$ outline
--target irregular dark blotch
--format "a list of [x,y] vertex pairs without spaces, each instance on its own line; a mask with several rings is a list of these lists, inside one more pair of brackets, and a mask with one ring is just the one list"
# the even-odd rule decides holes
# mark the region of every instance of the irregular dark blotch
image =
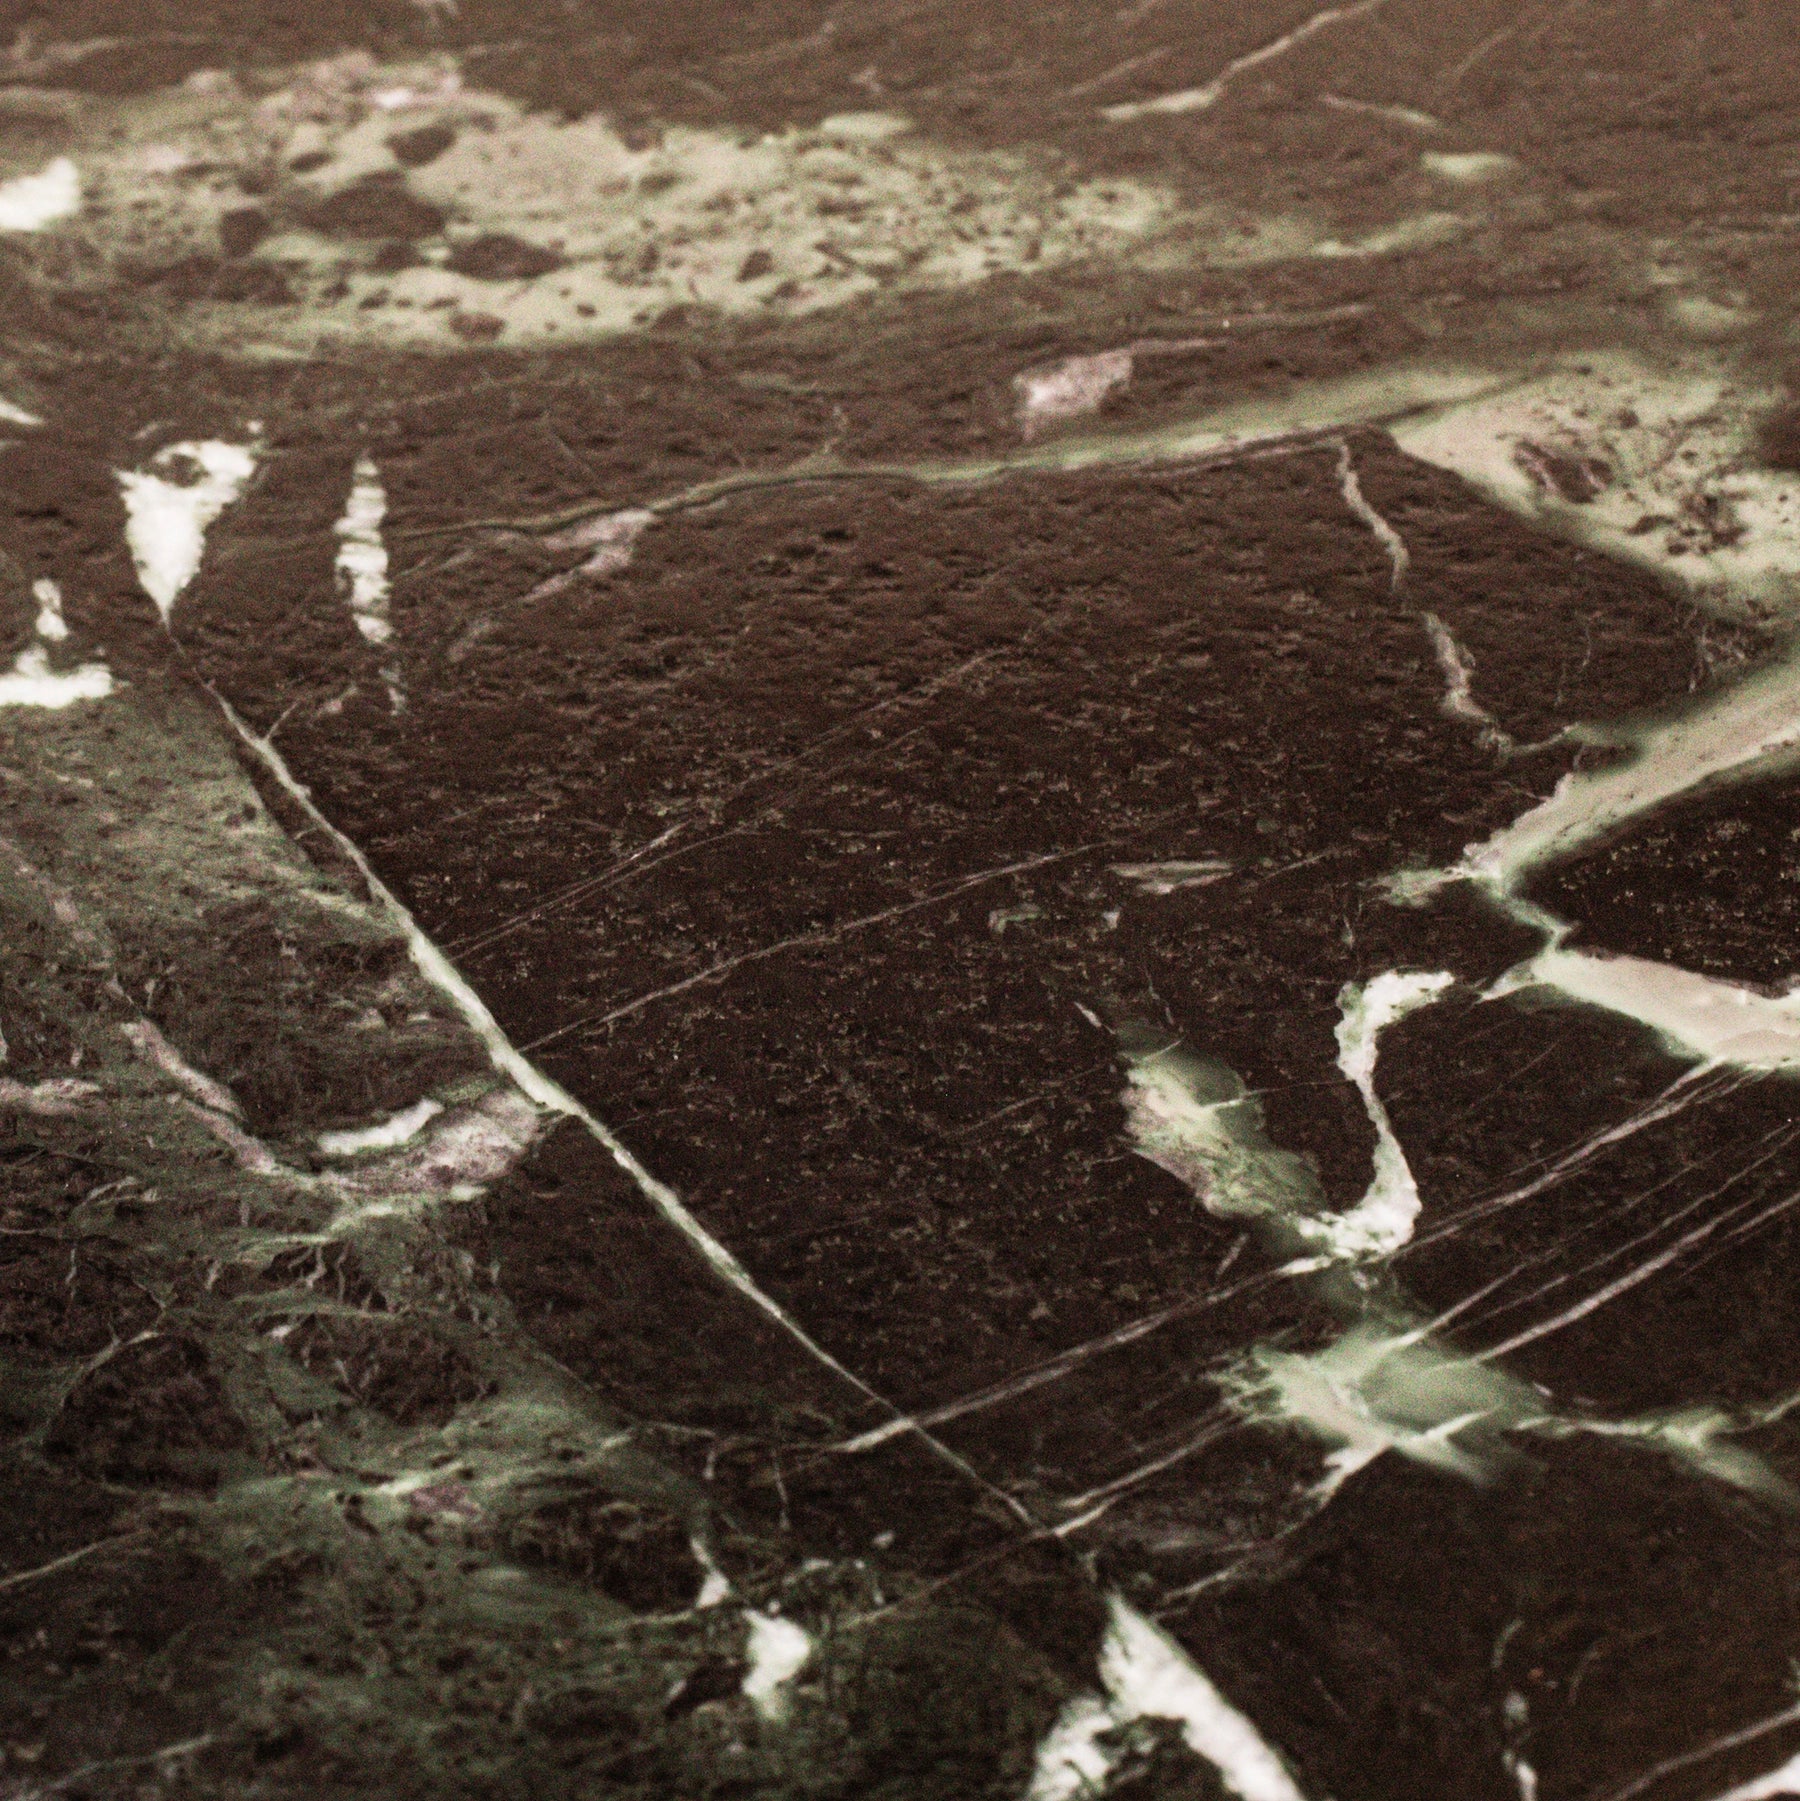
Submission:
[[1515,448],[1514,457],[1519,466],[1538,483],[1572,504],[1588,504],[1612,482],[1614,472],[1600,459],[1550,451],[1522,440]]
[[269,235],[271,224],[268,214],[260,207],[248,206],[231,209],[221,216],[218,229],[221,248],[227,258],[238,258],[248,255]]
[[377,273],[393,273],[417,265],[423,260],[418,251],[412,244],[397,240],[392,240],[381,245],[371,258],[370,268]]
[[446,265],[451,271],[477,279],[499,281],[528,279],[551,272],[563,266],[564,259],[560,254],[506,233],[485,233],[454,245]]
[[435,160],[451,147],[457,136],[455,129],[439,122],[388,136],[386,146],[399,162],[409,168],[423,167]]
[[758,249],[747,254],[736,275],[739,281],[750,281],[767,275],[773,271],[774,263],[772,255],[766,249]]
[[445,1424],[459,1405],[482,1397],[488,1389],[464,1353],[424,1329],[394,1321],[357,1319],[339,1315],[317,1315],[303,1323],[288,1340],[292,1353],[313,1374],[348,1390],[360,1401],[400,1425]]
[[483,313],[457,312],[448,319],[448,326],[452,333],[470,343],[486,343],[496,340],[505,329],[505,322],[496,316]]
[[359,240],[378,239],[410,241],[440,233],[446,219],[441,209],[411,193],[399,175],[379,174],[364,178],[314,204],[303,215],[302,222],[314,230],[328,235]]
[[683,1717],[709,1702],[726,1699],[739,1692],[749,1667],[742,1661],[709,1655],[697,1665],[672,1689],[665,1706],[665,1714],[672,1719]]
[[700,1572],[690,1546],[688,1525],[668,1510],[594,1494],[583,1494],[548,1503],[511,1528],[507,1537],[506,1553],[521,1562],[552,1567],[589,1580],[611,1598],[639,1612],[668,1612],[691,1606],[700,1586]]
[[1765,418],[1758,432],[1758,451],[1763,464],[1772,469],[1800,473],[1800,402],[1790,401]]
[[247,1443],[247,1430],[226,1400],[203,1347],[188,1338],[164,1337],[126,1347],[75,1385],[46,1439],[46,1450],[105,1480],[126,1483],[165,1482],[177,1485],[209,1487],[218,1479],[228,1454],[241,1451]]
[[287,271],[269,262],[227,262],[201,254],[193,254],[164,265],[127,264],[121,270],[135,285],[159,290],[172,300],[265,305],[291,304],[296,298]]
[[523,1710],[522,1719],[527,1729],[555,1741],[604,1740],[623,1744],[637,1734],[636,1716],[616,1698],[590,1685],[578,1685],[533,1699]]

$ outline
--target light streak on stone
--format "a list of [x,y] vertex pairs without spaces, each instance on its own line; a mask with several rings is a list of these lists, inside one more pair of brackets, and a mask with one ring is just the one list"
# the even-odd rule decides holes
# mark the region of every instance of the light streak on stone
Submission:
[[1333,24],[1363,16],[1379,8],[1385,0],[1354,0],[1354,4],[1324,9],[1282,36],[1232,61],[1208,83],[1145,100],[1112,105],[1101,109],[1101,117],[1118,124],[1156,115],[1175,115],[1208,109],[1217,104],[1237,75],[1271,60]]
[[56,157],[35,175],[24,176],[0,185],[0,231],[34,232],[80,211],[82,202],[81,177],[75,162],[66,157]]
[[389,593],[388,554],[379,531],[387,511],[387,498],[374,460],[366,455],[358,459],[344,513],[333,527],[339,542],[335,563],[338,581],[362,635],[372,643],[384,643],[393,635],[387,611]]
[[1403,539],[1382,514],[1369,503],[1363,493],[1348,443],[1340,442],[1338,447],[1340,488],[1349,511],[1371,532],[1389,559],[1391,570],[1390,588],[1398,590],[1410,564],[1409,551]]
[[215,440],[174,443],[155,454],[147,471],[118,473],[127,516],[125,536],[141,582],[166,627],[175,601],[200,570],[208,527],[239,497],[258,463],[256,447]]
[[374,1126],[321,1133],[316,1141],[321,1154],[334,1157],[354,1156],[368,1150],[393,1148],[414,1139],[430,1120],[443,1112],[443,1103],[428,1097]]

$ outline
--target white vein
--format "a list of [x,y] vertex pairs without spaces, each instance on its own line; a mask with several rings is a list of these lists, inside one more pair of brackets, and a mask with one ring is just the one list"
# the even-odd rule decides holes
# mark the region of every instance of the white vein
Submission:
[[1390,1255],[1411,1237],[1421,1206],[1417,1185],[1374,1081],[1380,1033],[1400,1020],[1443,997],[1455,980],[1448,972],[1406,973],[1388,970],[1365,985],[1347,984],[1338,997],[1342,1015],[1336,1032],[1339,1070],[1356,1086],[1377,1136],[1370,1183],[1364,1197],[1349,1212],[1300,1224],[1305,1238],[1343,1259]]
[[375,461],[365,454],[357,460],[344,512],[333,528],[339,542],[335,560],[338,582],[362,635],[372,643],[385,643],[393,634],[387,611],[389,594],[388,555],[380,530],[387,511],[387,498]]
[[1232,872],[1233,864],[1227,860],[1214,858],[1198,860],[1171,860],[1149,863],[1129,863],[1110,865],[1110,872],[1132,882],[1145,894],[1161,897],[1182,889],[1210,885]]
[[0,422],[29,427],[41,426],[44,422],[40,417],[20,407],[0,396]]
[[227,1087],[189,1064],[150,1020],[140,1020],[120,1026],[120,1031],[140,1057],[169,1075],[179,1089],[203,1107],[235,1119],[242,1118],[241,1106]]
[[1440,128],[1440,120],[1420,110],[1397,104],[1385,105],[1324,92],[1319,97],[1321,104],[1331,109],[1377,117],[1421,131],[1434,131]]
[[527,601],[541,600],[562,592],[583,577],[597,577],[617,573],[630,565],[638,537],[661,516],[657,512],[640,506],[594,516],[539,540],[545,548],[553,550],[586,549],[592,554],[579,566],[546,578],[524,596]]
[[318,1135],[316,1142],[321,1154],[334,1157],[354,1156],[368,1150],[392,1148],[409,1142],[417,1136],[432,1119],[443,1112],[443,1103],[428,1097],[382,1121],[369,1127],[325,1132]]
[[1354,517],[1372,533],[1388,558],[1391,569],[1390,588],[1398,590],[1409,568],[1410,555],[1403,538],[1367,500],[1363,493],[1348,443],[1338,443],[1340,488],[1345,502]]
[[[484,1046],[494,1066],[539,1108],[576,1120],[598,1141],[660,1215],[695,1249],[717,1277],[768,1318],[818,1362],[892,1419],[905,1421],[901,1411],[817,1342],[776,1299],[765,1292],[735,1255],[703,1226],[672,1189],[652,1175],[597,1116],[527,1059],[510,1041],[483,1001],[374,870],[359,847],[321,812],[273,744],[251,731],[229,702],[215,692],[216,703],[246,749],[357,871],[372,901],[403,937],[415,967],[452,1005]],[[1022,1524],[1035,1524],[1022,1504],[985,1482],[966,1461],[908,1420],[901,1429],[917,1432],[929,1449],[1006,1508]]]
[[1175,91],[1148,100],[1116,104],[1101,109],[1101,117],[1113,122],[1126,122],[1147,116],[1185,113],[1209,109],[1221,99],[1232,81],[1246,70],[1268,62],[1331,25],[1368,14],[1383,4],[1383,0],[1355,0],[1355,4],[1325,9],[1283,35],[1229,63],[1217,76],[1202,86]]
[[1493,715],[1474,699],[1472,688],[1474,660],[1437,615],[1427,612],[1419,616],[1430,639],[1446,685],[1440,708],[1447,716],[1476,728],[1477,742],[1483,747],[1506,752],[1513,748],[1513,740],[1498,725]]
[[125,535],[141,582],[166,627],[175,601],[200,570],[207,529],[239,497],[257,466],[256,447],[217,440],[176,443],[155,454],[147,471],[120,471],[117,476],[127,513]]
[[[1631,1801],[1669,1775],[1800,1721],[1800,1703],[1710,1740],[1699,1746],[1658,1763],[1624,1785],[1596,1797],[1594,1801]],[[1777,1789],[1768,1792],[1778,1794],[1783,1791]],[[1728,1801],[1728,1797],[1720,1797],[1718,1801]]]

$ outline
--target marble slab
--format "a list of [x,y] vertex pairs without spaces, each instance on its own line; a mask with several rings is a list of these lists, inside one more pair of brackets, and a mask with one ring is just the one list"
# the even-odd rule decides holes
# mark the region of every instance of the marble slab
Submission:
[[396,4],[370,17],[233,0],[169,28],[113,5],[40,8],[0,60],[0,1796],[1158,1797],[1250,1801],[1735,1801],[1800,1792],[1799,877],[1800,394],[1793,309],[1793,35],[1777,9],[1350,5],[1107,9]]

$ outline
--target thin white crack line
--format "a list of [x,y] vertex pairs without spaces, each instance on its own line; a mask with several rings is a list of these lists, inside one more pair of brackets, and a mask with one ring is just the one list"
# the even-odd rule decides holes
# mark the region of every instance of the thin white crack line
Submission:
[[[912,464],[799,465],[716,478],[642,503],[660,518],[709,507],[744,493],[784,487],[869,481],[899,481],[927,488],[983,485],[1016,476],[1075,474],[1133,469],[1148,473],[1161,469],[1205,470],[1329,447],[1339,441],[1346,429],[1385,429],[1406,419],[1435,412],[1445,403],[1436,399],[1414,401],[1352,419],[1298,426],[1200,448],[1170,447],[1170,427],[1093,437],[1058,438],[1006,455],[958,461],[927,460]],[[391,533],[393,541],[482,532],[537,534],[563,528],[618,510],[615,502],[584,501],[540,515],[507,517],[485,516]],[[1529,370],[1498,375],[1463,399],[1486,398],[1511,391],[1530,379]]]
[[[539,903],[485,929],[446,941],[445,949],[464,953],[483,949],[562,906],[575,903],[596,892],[744,832],[758,829],[772,814],[809,784],[814,786],[872,756],[889,753],[930,727],[929,720],[896,738],[885,740],[841,761],[802,775],[799,787],[789,789],[762,803],[761,811],[732,826],[719,825],[718,811],[757,785],[786,775],[818,750],[896,705],[928,700],[1000,654],[998,648],[981,652],[914,690],[881,701],[833,727],[783,761],[742,780],[729,789],[700,803],[695,816],[673,823],[647,843],[618,858],[606,868],[568,884]],[[719,828],[661,857],[649,856],[693,825],[705,811],[714,816],[705,822]],[[1030,633],[1007,649],[1022,648]]]
[[719,979],[748,964],[811,945],[833,943],[847,935],[948,900],[988,882],[1077,857],[1111,845],[1119,840],[1100,840],[1062,852],[1048,853],[957,879],[953,884],[924,897],[810,933],[797,935],[720,960],[705,969],[659,989],[641,995],[601,1014],[586,1016],[563,1025],[521,1047],[524,1052],[535,1052],[580,1030],[603,1028],[656,1002]]
[[1339,479],[1342,495],[1353,516],[1371,532],[1387,556],[1391,566],[1390,590],[1399,590],[1410,564],[1410,554],[1402,537],[1380,512],[1371,505],[1363,493],[1348,441],[1340,437],[1337,441]]
[[1710,1067],[1684,1072],[1646,1107],[1617,1124],[1590,1135],[1550,1165],[1542,1174],[1517,1188],[1471,1204],[1427,1232],[1420,1233],[1396,1254],[1401,1257],[1452,1235],[1474,1221],[1527,1200],[1552,1187],[1611,1146],[1685,1109],[1697,1101],[1721,1098],[1743,1084],[1740,1078],[1707,1085],[1704,1079],[1716,1073]]
[[1228,1434],[1240,1423],[1221,1409],[1217,1409],[1198,1430],[1168,1452],[1137,1468],[1059,1504],[1067,1508],[1081,1508],[1087,1511],[1053,1528],[1053,1536],[1065,1536],[1090,1523],[1125,1493],[1198,1453]]
[[[1711,1237],[1714,1232],[1755,1204],[1748,1200],[1692,1230],[1640,1266],[1608,1284],[1568,1310],[1477,1354],[1477,1361],[1491,1361],[1575,1323],[1659,1273],[1689,1249]],[[1800,1203],[1800,1189],[1756,1214],[1745,1229],[1761,1224]]]
[[[1800,1126],[1784,1125],[1771,1129],[1759,1143],[1779,1142],[1723,1182],[1656,1221],[1651,1227],[1583,1264],[1541,1283],[1538,1287],[1490,1308],[1470,1322],[1471,1327],[1487,1325],[1501,1314],[1543,1299],[1557,1288],[1596,1274],[1602,1267],[1629,1255],[1741,1182],[1784,1151],[1800,1133]],[[1680,1168],[1660,1182],[1605,1213],[1576,1232],[1606,1224],[1638,1206],[1688,1172]],[[1515,1265],[1510,1272],[1484,1288],[1483,1294],[1552,1260],[1566,1247],[1559,1245]]]
[[1286,1266],[1261,1271],[1229,1287],[1163,1309],[1073,1347],[1036,1366],[979,1391],[922,1411],[907,1419],[895,1421],[829,1447],[836,1454],[856,1454],[873,1449],[915,1425],[929,1428],[1005,1403],[1075,1372],[1090,1360],[1129,1345],[1164,1328],[1292,1273]]
[[1207,109],[1221,98],[1233,79],[1243,72],[1276,58],[1335,22],[1350,20],[1378,9],[1385,0],[1357,0],[1351,5],[1326,8],[1283,35],[1227,64],[1211,81],[1199,87],[1176,91],[1147,101],[1121,103],[1101,109],[1101,116],[1116,123],[1155,113],[1177,113]]
[[1442,619],[1432,612],[1422,612],[1420,619],[1430,639],[1446,685],[1439,709],[1447,716],[1475,727],[1477,745],[1507,755],[1515,749],[1514,739],[1499,727],[1493,715],[1474,699],[1472,688],[1473,666],[1465,650]]
[[142,1754],[85,1763],[59,1777],[30,1788],[8,1790],[7,1801],[38,1801],[42,1798],[66,1792],[70,1785],[99,1771],[127,1769],[190,1755],[207,1748],[216,1742],[216,1734],[207,1733]]
[[357,870],[371,898],[401,932],[420,975],[449,999],[488,1051],[491,1062],[529,1098],[548,1111],[576,1120],[600,1143],[658,1212],[688,1241],[718,1277],[771,1320],[815,1360],[917,1437],[936,1455],[1007,1509],[1025,1527],[1036,1531],[1040,1524],[1021,1502],[993,1484],[820,1345],[774,1297],[763,1291],[740,1260],[704,1227],[673,1190],[652,1175],[597,1116],[528,1060],[512,1043],[480,997],[377,874],[360,848],[327,818],[272,744],[255,734],[220,692],[206,684],[221,712],[249,752]]
[[1800,1722],[1800,1703],[1750,1725],[1722,1735],[1694,1749],[1662,1761],[1623,1786],[1594,1797],[1592,1801],[1628,1801],[1647,1790],[1664,1777],[1723,1752],[1747,1743],[1790,1724]]

